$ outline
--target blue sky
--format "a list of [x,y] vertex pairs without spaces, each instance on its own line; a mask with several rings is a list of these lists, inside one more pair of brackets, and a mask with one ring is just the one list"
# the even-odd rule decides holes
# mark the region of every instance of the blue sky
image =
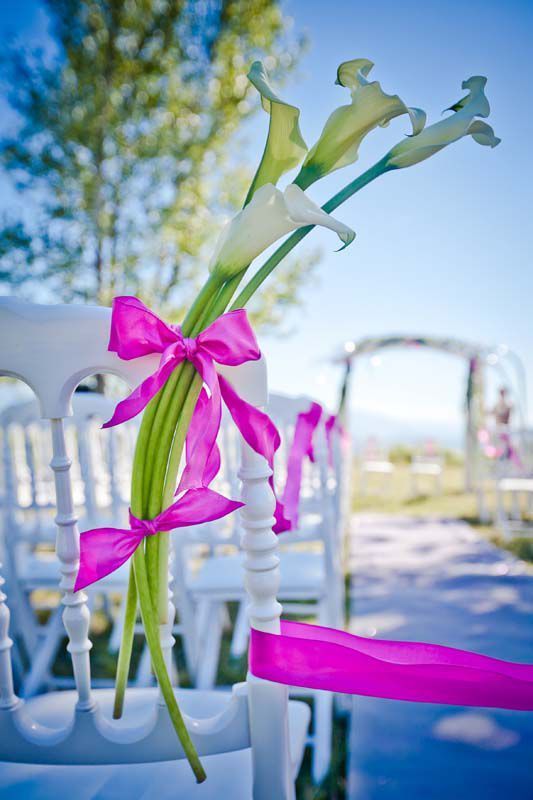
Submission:
[[[425,108],[430,122],[439,119],[441,111],[462,96],[461,81],[474,74],[488,76],[487,92],[492,108],[490,122],[503,143],[493,151],[465,138],[418,166],[381,177],[336,212],[358,232],[356,242],[343,253],[334,253],[337,243],[329,232],[315,232],[308,245],[321,247],[323,258],[312,284],[304,290],[305,307],[287,317],[283,338],[264,338],[262,345],[269,358],[272,388],[297,393],[308,393],[332,403],[340,374],[326,362],[347,339],[398,332],[448,335],[488,344],[505,342],[522,357],[533,387],[533,330],[528,307],[533,296],[532,158],[533,126],[531,99],[533,4],[524,0],[443,1],[376,0],[372,3],[286,0],[284,6],[298,30],[306,30],[310,47],[284,89],[284,95],[302,109],[302,130],[309,145],[313,143],[330,111],[347,100],[347,92],[333,83],[338,62],[362,56],[375,61],[373,75],[388,93],[398,93],[407,104]],[[464,364],[448,356],[426,352],[388,351],[377,360],[361,362],[355,375],[353,412],[385,431],[392,418],[397,430],[455,436],[460,429],[464,382]],[[310,193],[320,203],[375,161],[407,131],[406,121],[402,117],[364,140],[357,163],[314,186]],[[25,33],[42,29],[37,0],[3,0],[4,27]],[[250,156],[259,157],[263,145],[266,117],[256,117],[248,132]]]

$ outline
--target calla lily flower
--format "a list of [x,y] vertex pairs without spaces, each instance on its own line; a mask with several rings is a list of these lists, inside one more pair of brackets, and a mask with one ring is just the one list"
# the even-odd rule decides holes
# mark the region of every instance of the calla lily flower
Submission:
[[336,232],[343,243],[342,249],[350,244],[355,237],[354,231],[338,220],[325,212],[309,198],[297,185],[290,184],[283,192],[271,184],[266,184],[256,191],[250,203],[237,214],[226,226],[221,233],[211,263],[210,271],[219,274],[226,280],[246,267],[262,252],[279,239],[299,228],[317,225],[325,227]]
[[429,157],[449,144],[469,135],[478,143],[485,146],[496,147],[502,140],[495,136],[493,129],[489,125],[474,117],[489,117],[490,107],[484,92],[487,78],[480,76],[474,76],[462,82],[462,88],[470,91],[467,95],[449,108],[454,113],[442,120],[423,129],[418,135],[407,138],[393,147],[385,157],[385,161],[390,168],[401,168],[413,165]]
[[407,107],[398,95],[387,95],[377,81],[368,81],[367,77],[374,65],[368,59],[356,59],[341,64],[338,69],[336,83],[351,90],[352,104],[339,107],[330,115],[318,140],[309,152],[295,182],[304,189],[319,178],[335,170],[353,163],[357,160],[359,147],[363,138],[372,130],[379,126],[385,127],[393,118],[403,114],[409,114],[414,134],[419,133],[425,123],[426,116],[423,110]]
[[260,94],[263,107],[270,116],[269,130],[263,155],[247,196],[245,205],[250,201],[254,193],[262,186],[268,183],[275,184],[284,173],[299,165],[307,152],[307,146],[302,136],[299,126],[299,118],[300,112],[298,108],[282,101],[271,88],[266,70],[261,62],[257,61],[252,64],[247,77]]

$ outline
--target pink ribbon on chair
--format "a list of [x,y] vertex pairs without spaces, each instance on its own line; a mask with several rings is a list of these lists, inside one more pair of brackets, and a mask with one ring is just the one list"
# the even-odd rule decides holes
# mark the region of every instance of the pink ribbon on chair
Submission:
[[330,467],[334,468],[334,458],[333,435],[334,431],[337,430],[340,437],[342,447],[345,448],[349,446],[349,437],[346,430],[340,421],[338,414],[331,414],[325,422],[325,428],[328,453],[328,462]]
[[281,635],[251,629],[250,672],[260,678],[288,685],[358,695],[418,702],[525,710],[533,710],[533,665],[508,662],[458,649],[425,643],[368,639],[337,630],[298,622],[281,621]]
[[130,527],[126,529],[105,527],[86,531],[80,535],[80,564],[74,591],[78,591],[114,572],[130,558],[145,537],[172,530],[204,523],[219,519],[242,507],[243,503],[230,500],[207,488],[190,489],[173,504],[152,520],[140,520],[130,512]]
[[276,427],[267,415],[242,399],[227,380],[216,372],[215,362],[228,366],[236,366],[260,358],[260,350],[244,310],[240,309],[223,314],[195,338],[184,337],[179,326],[167,324],[135,297],[126,296],[114,298],[110,335],[109,350],[116,352],[121,359],[129,360],[155,353],[161,353],[159,365],[155,372],[141,383],[126,399],[118,403],[112,418],[103,427],[109,427],[125,422],[140,413],[163,386],[177,366],[186,360],[191,362],[202,378],[205,387],[200,394],[188,432],[186,465],[177,491],[207,486],[218,472],[220,461],[216,440],[220,428],[223,399],[241,433],[252,449],[264,456],[272,468],[274,454],[280,442]]
[[287,463],[287,476],[281,500],[281,513],[276,514],[276,523],[273,528],[275,533],[280,533],[297,528],[298,524],[303,462],[306,457],[314,464],[315,458],[313,444],[313,438],[323,413],[322,405],[313,401],[308,411],[299,413],[296,420],[295,428]]

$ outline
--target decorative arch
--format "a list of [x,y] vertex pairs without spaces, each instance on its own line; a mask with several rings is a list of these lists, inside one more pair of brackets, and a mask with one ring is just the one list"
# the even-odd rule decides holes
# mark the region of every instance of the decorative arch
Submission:
[[475,486],[480,456],[478,433],[483,426],[485,413],[484,403],[485,372],[487,367],[499,367],[507,378],[512,377],[513,392],[516,396],[521,427],[525,428],[525,417],[527,405],[527,393],[524,369],[520,358],[505,345],[488,346],[457,338],[410,334],[394,334],[385,336],[367,337],[346,342],[343,353],[334,360],[344,365],[344,374],[339,393],[338,412],[347,424],[347,414],[348,400],[354,365],[357,359],[385,349],[400,348],[427,348],[446,353],[463,359],[467,367],[464,413],[465,417],[465,489],[470,490]]

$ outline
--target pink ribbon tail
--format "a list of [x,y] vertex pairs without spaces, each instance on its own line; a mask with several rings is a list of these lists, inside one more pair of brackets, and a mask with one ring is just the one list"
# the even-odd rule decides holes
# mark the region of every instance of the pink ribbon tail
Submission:
[[334,457],[333,434],[335,430],[338,431],[342,448],[345,449],[349,446],[349,438],[346,430],[340,421],[338,415],[332,414],[327,418],[325,425],[326,437],[328,452],[328,462],[330,467],[334,468]]
[[296,622],[282,621],[280,636],[251,629],[250,670],[255,676],[283,684],[350,694],[416,702],[523,710],[533,710],[533,665],[508,662],[462,650],[426,643],[367,639],[342,631]]
[[168,508],[152,520],[140,520],[130,513],[130,529],[108,528],[93,529],[82,533],[80,537],[80,564],[74,590],[78,591],[103,578],[120,568],[133,554],[144,538],[158,533],[209,522],[223,517],[242,507],[243,503],[227,499],[222,495],[207,488],[197,488],[187,492]]
[[303,462],[306,457],[314,462],[313,438],[323,413],[320,403],[312,402],[309,411],[298,413],[292,442],[287,463],[287,477],[281,501],[281,506],[283,510],[283,518],[277,519],[273,530],[277,534],[298,528]]

